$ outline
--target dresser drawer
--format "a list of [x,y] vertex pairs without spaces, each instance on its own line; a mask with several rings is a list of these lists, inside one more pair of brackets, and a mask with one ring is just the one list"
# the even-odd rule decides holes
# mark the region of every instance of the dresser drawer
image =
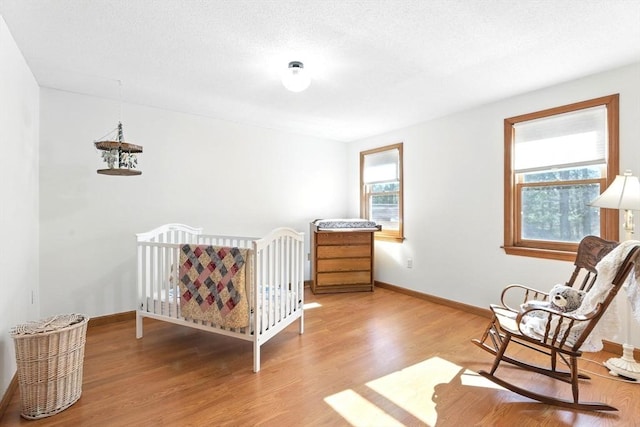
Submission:
[[370,271],[371,267],[371,258],[338,258],[336,259],[319,259],[317,262],[317,270],[319,273],[335,271],[333,272],[352,271]]
[[371,245],[354,245],[350,246],[334,245],[329,246],[317,246],[317,259],[336,258],[346,258],[371,257]]
[[372,232],[319,232],[316,236],[318,245],[338,245],[361,244],[367,244],[371,243],[372,236]]
[[361,284],[368,284],[372,282],[371,277],[371,271],[357,271],[355,272],[342,272],[320,273],[317,274],[317,286],[336,285]]

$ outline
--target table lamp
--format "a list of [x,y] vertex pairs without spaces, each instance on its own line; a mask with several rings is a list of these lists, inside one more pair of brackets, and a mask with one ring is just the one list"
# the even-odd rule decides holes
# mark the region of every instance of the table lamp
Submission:
[[[632,176],[631,171],[625,171],[625,174],[616,176],[615,180],[599,197],[592,201],[589,205],[595,207],[624,210],[624,220],[625,240],[631,240],[634,233],[633,210],[640,210],[640,182],[636,176]],[[626,342],[623,346],[623,354],[621,358],[610,358],[605,362],[605,366],[609,369],[611,374],[617,376],[621,376],[635,380],[640,382],[640,363],[636,362],[634,358],[634,346],[629,344],[631,332],[631,321],[632,313],[630,312],[628,318],[628,325]]]

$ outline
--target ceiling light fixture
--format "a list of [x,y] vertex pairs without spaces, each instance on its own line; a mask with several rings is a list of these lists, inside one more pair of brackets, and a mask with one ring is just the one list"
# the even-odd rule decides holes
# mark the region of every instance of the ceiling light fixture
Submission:
[[293,92],[300,92],[308,88],[311,82],[310,77],[304,69],[304,64],[299,61],[290,61],[288,67],[282,77],[282,82],[285,88]]

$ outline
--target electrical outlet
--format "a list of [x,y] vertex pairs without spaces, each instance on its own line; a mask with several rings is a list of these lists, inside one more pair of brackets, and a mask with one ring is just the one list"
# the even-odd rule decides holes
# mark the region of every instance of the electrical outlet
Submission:
[[406,264],[407,268],[412,268],[413,266],[413,259],[411,258],[407,258]]

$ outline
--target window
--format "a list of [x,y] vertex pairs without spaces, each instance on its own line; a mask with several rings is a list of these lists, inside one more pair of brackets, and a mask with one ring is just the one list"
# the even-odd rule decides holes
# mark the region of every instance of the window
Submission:
[[505,153],[505,182],[504,245],[505,253],[574,261],[578,242],[586,235],[595,235],[612,240],[618,240],[618,211],[587,206],[614,180],[619,168],[618,159],[618,110],[619,94],[600,98],[506,119],[504,123]]
[[403,241],[403,188],[402,155],[403,143],[396,144],[361,152],[360,159],[361,207],[361,217],[374,221],[382,226],[382,230],[374,234],[376,239]]

